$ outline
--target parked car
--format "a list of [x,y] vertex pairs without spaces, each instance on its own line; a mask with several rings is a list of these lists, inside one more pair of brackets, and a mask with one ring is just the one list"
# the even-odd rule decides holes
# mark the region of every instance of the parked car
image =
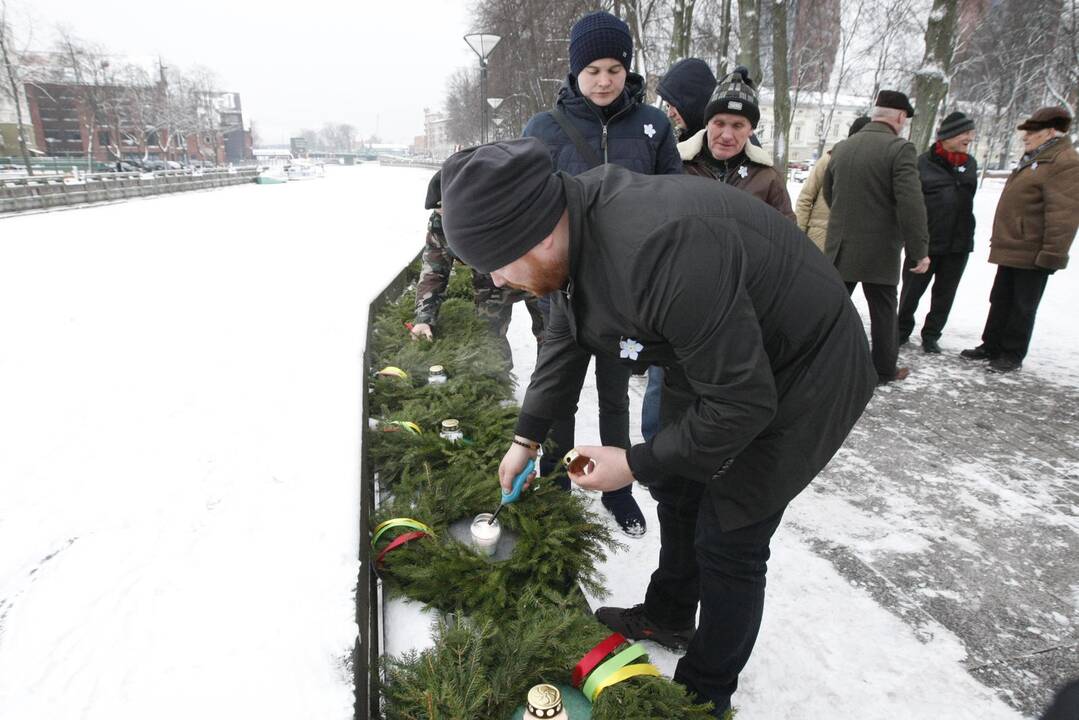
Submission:
[[175,170],[182,170],[184,167],[180,162],[170,160],[165,161],[168,169]]
[[788,167],[791,180],[801,183],[807,180],[812,168],[812,163],[796,162],[794,163],[788,163]]
[[142,162],[143,168],[148,171],[161,171],[169,169],[167,164],[165,161],[157,160],[146,160]]

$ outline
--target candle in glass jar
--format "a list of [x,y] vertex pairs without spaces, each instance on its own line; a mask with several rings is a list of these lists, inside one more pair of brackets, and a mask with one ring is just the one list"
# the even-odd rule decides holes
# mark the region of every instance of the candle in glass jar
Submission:
[[429,368],[428,384],[434,385],[445,384],[448,378],[442,365],[434,365]]
[[491,523],[492,513],[481,513],[474,518],[471,527],[471,536],[474,547],[483,555],[490,557],[495,554],[501,533],[500,525],[497,520]]

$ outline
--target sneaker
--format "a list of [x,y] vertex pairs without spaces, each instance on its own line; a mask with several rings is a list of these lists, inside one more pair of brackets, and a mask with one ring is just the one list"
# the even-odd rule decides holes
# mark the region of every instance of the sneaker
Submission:
[[652,640],[663,646],[676,651],[685,651],[697,628],[692,626],[682,629],[663,628],[650,620],[642,603],[629,608],[611,607],[600,607],[595,612],[595,617],[605,626],[631,640]]
[[940,354],[942,350],[937,340],[933,339],[923,338],[922,343],[922,348],[923,352],[933,354]]
[[1006,373],[1015,371],[1021,369],[1022,363],[1014,358],[1004,356],[1000,356],[993,359],[989,362],[988,371],[996,373]]
[[894,381],[904,381],[909,375],[911,370],[907,367],[901,367],[896,370],[895,375],[890,377],[882,376],[878,376],[878,385],[884,385]]
[[601,499],[603,505],[614,517],[623,532],[630,537],[642,537],[646,532],[646,521],[636,501],[631,493],[617,493],[613,494],[604,494]]
[[991,360],[997,355],[990,351],[984,343],[976,347],[961,351],[960,356],[963,358],[970,360]]

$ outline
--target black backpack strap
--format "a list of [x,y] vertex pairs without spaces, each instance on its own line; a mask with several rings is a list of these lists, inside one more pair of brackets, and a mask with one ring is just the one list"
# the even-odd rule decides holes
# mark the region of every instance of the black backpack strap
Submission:
[[552,116],[576,147],[583,160],[593,168],[604,164],[593,149],[587,143],[585,139],[580,132],[569,120],[561,110],[555,108],[549,111]]

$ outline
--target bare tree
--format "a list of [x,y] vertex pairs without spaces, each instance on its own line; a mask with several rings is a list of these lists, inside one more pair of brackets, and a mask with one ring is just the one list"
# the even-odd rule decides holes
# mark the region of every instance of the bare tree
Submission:
[[773,149],[774,167],[781,173],[783,178],[787,178],[787,162],[789,143],[789,131],[791,123],[791,111],[788,47],[788,36],[787,19],[790,0],[777,0],[772,7],[773,89],[773,114],[774,118]]
[[934,0],[933,8],[928,20],[925,38],[925,49],[922,65],[914,75],[913,94],[920,110],[912,121],[910,138],[920,153],[928,147],[933,134],[938,108],[947,92],[955,48],[959,0]]
[[[87,170],[92,170],[95,142],[100,144],[120,160],[119,140],[111,130],[115,123],[114,102],[112,96],[116,91],[113,69],[102,47],[84,42],[75,36],[65,27],[58,30],[57,57],[64,63],[62,80],[70,80],[81,107],[81,121],[86,138],[86,151]],[[99,142],[98,129],[105,127],[106,142]]]
[[719,47],[717,55],[716,74],[717,79],[724,77],[728,71],[728,57],[730,41],[731,25],[731,0],[722,0],[721,17],[721,24],[719,42]]
[[476,70],[460,68],[450,77],[445,104],[447,116],[447,135],[450,142],[468,145],[478,143],[481,135],[482,115],[480,107],[480,81]]
[[869,22],[868,34],[869,44],[864,53],[862,59],[872,59],[874,67],[872,86],[868,96],[871,104],[881,88],[896,77],[895,66],[897,48],[907,48],[911,43],[905,42],[909,37],[914,14],[913,0],[876,0],[864,15]]
[[763,78],[760,53],[761,4],[761,0],[738,0],[739,22],[738,36],[739,40],[739,51],[737,57],[738,64],[746,67],[755,83],[759,86]]
[[971,35],[971,40],[963,49],[953,81],[955,99],[966,103],[977,117],[980,149],[984,148],[982,165],[985,170],[995,167],[1007,167],[1011,160],[1016,125],[1021,117],[1046,101],[1051,94],[1044,77],[1057,50],[1055,42],[1061,21],[1062,2],[1052,0],[1032,6],[1020,0],[1004,0],[988,9]]
[[668,59],[668,65],[690,56],[692,44],[693,30],[693,24],[694,0],[673,0],[673,17],[670,48]]
[[866,7],[866,0],[856,0],[848,10],[849,22],[842,25],[842,33],[833,74],[831,100],[827,104],[823,100],[823,91],[819,108],[817,158],[822,156],[832,124],[841,91],[846,87],[851,75],[852,47]]
[[8,20],[8,11],[6,2],[0,1],[0,61],[3,65],[4,76],[3,94],[11,100],[16,110],[16,133],[27,174],[33,176],[33,170],[28,147],[25,136],[25,128],[23,120],[22,91],[25,81],[19,56],[14,47],[14,32]]
[[1055,102],[1068,107],[1073,118],[1079,113],[1079,0],[1066,0],[1060,12],[1060,29],[1057,42],[1046,73],[1046,85],[1050,95]]

